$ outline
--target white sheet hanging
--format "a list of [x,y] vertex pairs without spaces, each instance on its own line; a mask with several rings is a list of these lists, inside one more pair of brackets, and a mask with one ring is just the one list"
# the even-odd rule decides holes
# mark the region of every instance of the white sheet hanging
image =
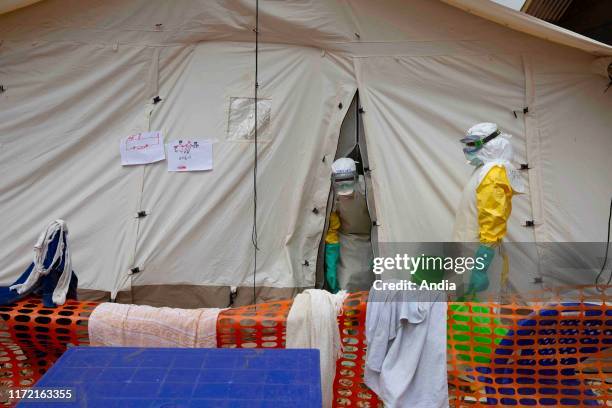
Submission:
[[314,348],[320,351],[320,364],[323,408],[328,408],[332,406],[333,398],[333,382],[335,377],[336,361],[341,355],[341,345],[337,317],[341,312],[343,303],[347,295],[347,291],[340,291],[335,295],[323,290],[311,289],[303,292],[295,298],[287,319],[286,330],[286,348]]
[[444,292],[377,291],[373,290],[369,294],[366,323],[367,351],[364,378],[365,383],[382,399],[386,407],[393,408],[413,407],[426,408],[448,408],[447,363],[446,353],[447,341],[446,332],[447,324],[446,320],[447,306]]

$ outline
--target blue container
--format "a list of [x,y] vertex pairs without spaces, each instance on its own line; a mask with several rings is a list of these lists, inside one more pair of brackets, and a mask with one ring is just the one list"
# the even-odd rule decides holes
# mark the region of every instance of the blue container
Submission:
[[322,407],[319,362],[319,351],[310,349],[205,349],[94,347],[76,347],[68,350],[36,384],[32,391],[39,391],[72,390],[72,400],[50,399],[45,402],[40,398],[35,401],[23,399],[18,407],[86,407],[90,408],[135,407],[159,408],[190,407],[220,407],[279,408]]

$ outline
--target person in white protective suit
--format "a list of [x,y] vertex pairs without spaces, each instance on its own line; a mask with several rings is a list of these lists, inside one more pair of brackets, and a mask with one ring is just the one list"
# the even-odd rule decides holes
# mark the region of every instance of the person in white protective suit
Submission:
[[513,152],[510,140],[511,136],[500,131],[495,123],[480,123],[471,127],[461,141],[464,146],[463,151],[467,160],[475,169],[463,192],[457,212],[453,233],[453,242],[480,242],[473,258],[482,260],[471,269],[466,296],[473,296],[488,289],[491,284],[492,291],[503,287],[507,279],[508,264],[504,256],[504,265],[502,273],[491,273],[489,270],[495,257],[496,249],[501,249],[501,243],[507,232],[507,223],[512,210],[512,196],[525,191],[519,174],[512,164]]
[[366,290],[370,288],[374,278],[372,271],[371,223],[365,195],[365,182],[363,176],[358,175],[355,160],[348,158],[339,158],[332,165],[332,171],[333,205],[329,220],[329,225],[325,240],[326,281],[328,289],[334,294],[340,289],[351,291]]

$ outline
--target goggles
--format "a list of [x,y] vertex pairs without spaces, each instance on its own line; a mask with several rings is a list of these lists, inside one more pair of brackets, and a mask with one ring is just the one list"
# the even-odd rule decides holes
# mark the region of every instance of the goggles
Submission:
[[471,154],[476,152],[481,149],[484,145],[495,138],[501,134],[500,130],[496,130],[496,131],[489,135],[481,139],[479,136],[473,135],[469,135],[459,141],[467,146],[462,149],[465,154]]
[[332,180],[334,191],[339,195],[347,195],[353,193],[355,189],[355,185],[357,181],[357,173],[350,173],[348,174],[333,175]]

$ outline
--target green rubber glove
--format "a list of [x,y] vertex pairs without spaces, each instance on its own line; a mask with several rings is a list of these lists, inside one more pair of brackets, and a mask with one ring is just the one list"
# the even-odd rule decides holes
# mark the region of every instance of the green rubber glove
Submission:
[[468,290],[468,294],[474,294],[486,290],[489,286],[489,279],[487,273],[495,255],[495,250],[487,245],[480,245],[475,254],[474,258],[476,263],[471,273]]
[[337,293],[340,289],[338,284],[337,275],[337,265],[340,253],[340,243],[325,243],[325,263],[326,267],[325,276],[326,281],[328,290],[332,293]]
[[[428,283],[437,283],[441,282],[444,276],[443,261],[442,257],[434,256],[425,256],[421,265],[412,276],[411,281],[419,285],[424,281]],[[422,265],[430,266],[430,268],[427,268]],[[435,262],[438,258],[441,262]],[[436,268],[439,264],[440,268]]]

